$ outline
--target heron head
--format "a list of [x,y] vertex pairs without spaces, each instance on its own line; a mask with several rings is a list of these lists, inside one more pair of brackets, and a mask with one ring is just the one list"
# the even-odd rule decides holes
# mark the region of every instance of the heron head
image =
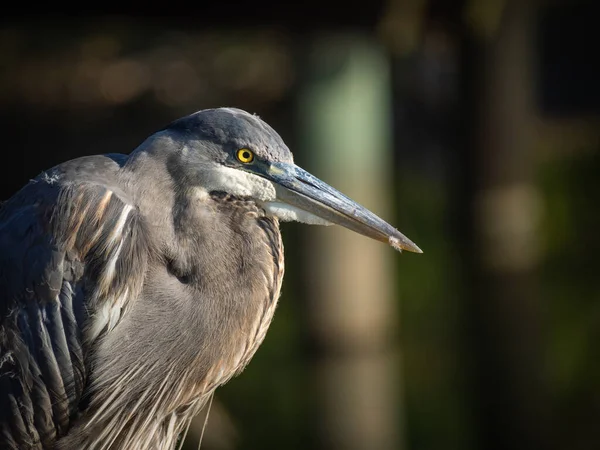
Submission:
[[175,121],[162,131],[177,145],[177,167],[184,172],[184,178],[209,191],[222,191],[239,196],[252,198],[270,215],[282,220],[324,225],[337,224],[366,236],[389,244],[398,250],[404,250],[421,253],[420,249],[399,231],[379,217],[321,180],[294,164],[293,155],[277,132],[256,116],[236,108],[218,108],[200,111]]

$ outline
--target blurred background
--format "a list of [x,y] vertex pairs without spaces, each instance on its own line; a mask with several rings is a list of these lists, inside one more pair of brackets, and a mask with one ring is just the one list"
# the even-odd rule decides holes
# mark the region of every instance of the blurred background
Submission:
[[[504,0],[374,0],[358,3],[307,0],[291,5],[258,0],[245,3],[167,3],[110,10],[105,3],[67,14],[26,4],[6,7],[0,20],[0,129],[2,136],[0,199],[6,199],[42,170],[79,155],[113,152],[128,153],[153,132],[180,116],[209,107],[236,106],[258,114],[282,134],[300,165],[389,220],[423,249],[424,255],[403,254],[337,227],[324,229],[294,224],[283,225],[287,272],[280,304],[267,338],[244,373],[217,392],[202,445],[204,449],[476,450],[481,449],[600,449],[600,206],[600,99],[598,59],[598,7],[596,2]],[[200,416],[190,431],[186,448],[196,448],[203,422]]]

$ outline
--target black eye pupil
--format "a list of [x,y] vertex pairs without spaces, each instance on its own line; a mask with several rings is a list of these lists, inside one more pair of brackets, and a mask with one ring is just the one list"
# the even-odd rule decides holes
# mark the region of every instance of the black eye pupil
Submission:
[[250,156],[249,152],[243,152],[243,158],[245,159],[249,159],[250,157]]

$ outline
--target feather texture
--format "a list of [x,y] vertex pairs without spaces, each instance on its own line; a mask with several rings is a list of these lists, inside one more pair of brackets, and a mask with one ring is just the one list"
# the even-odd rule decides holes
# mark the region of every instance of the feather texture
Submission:
[[[126,293],[137,283],[129,284],[133,270],[143,268],[146,251],[134,247],[143,245],[143,239],[134,241],[137,220],[131,206],[100,183],[61,181],[57,171],[53,176],[42,175],[25,187],[4,205],[0,213],[0,281],[5,295],[0,299],[1,320],[0,337],[0,426],[7,445],[1,448],[36,449],[47,448],[60,436],[65,435],[85,405],[84,393],[90,370],[88,353],[94,341],[115,326],[130,297]],[[95,319],[93,312],[108,308],[119,310],[116,320]],[[142,283],[143,270],[138,272],[138,288]],[[85,239],[86,235],[96,237],[93,241]]]

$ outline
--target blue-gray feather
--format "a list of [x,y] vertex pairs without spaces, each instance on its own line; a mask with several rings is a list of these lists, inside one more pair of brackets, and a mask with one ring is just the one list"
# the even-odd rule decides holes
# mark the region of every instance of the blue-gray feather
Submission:
[[[79,415],[85,400],[83,396],[89,373],[89,366],[86,360],[87,344],[84,337],[84,328],[91,312],[98,305],[92,305],[88,292],[93,289],[104,264],[100,254],[123,209],[123,201],[116,195],[112,195],[103,215],[103,229],[93,246],[84,250],[91,235],[98,231],[98,221],[93,212],[107,192],[102,178],[74,181],[60,177],[69,167],[60,166],[32,181],[1,207],[0,214],[0,282],[3,292],[0,302],[0,422],[5,448],[34,449],[49,447],[58,436],[64,435]],[[118,289],[131,273],[135,257],[135,247],[144,241],[137,238],[136,245],[126,238],[123,242],[123,257],[119,261],[110,289]],[[103,165],[116,168],[114,155],[110,158],[87,158],[71,163],[81,169],[93,169]],[[124,225],[124,230],[131,230],[136,217],[133,213]]]

